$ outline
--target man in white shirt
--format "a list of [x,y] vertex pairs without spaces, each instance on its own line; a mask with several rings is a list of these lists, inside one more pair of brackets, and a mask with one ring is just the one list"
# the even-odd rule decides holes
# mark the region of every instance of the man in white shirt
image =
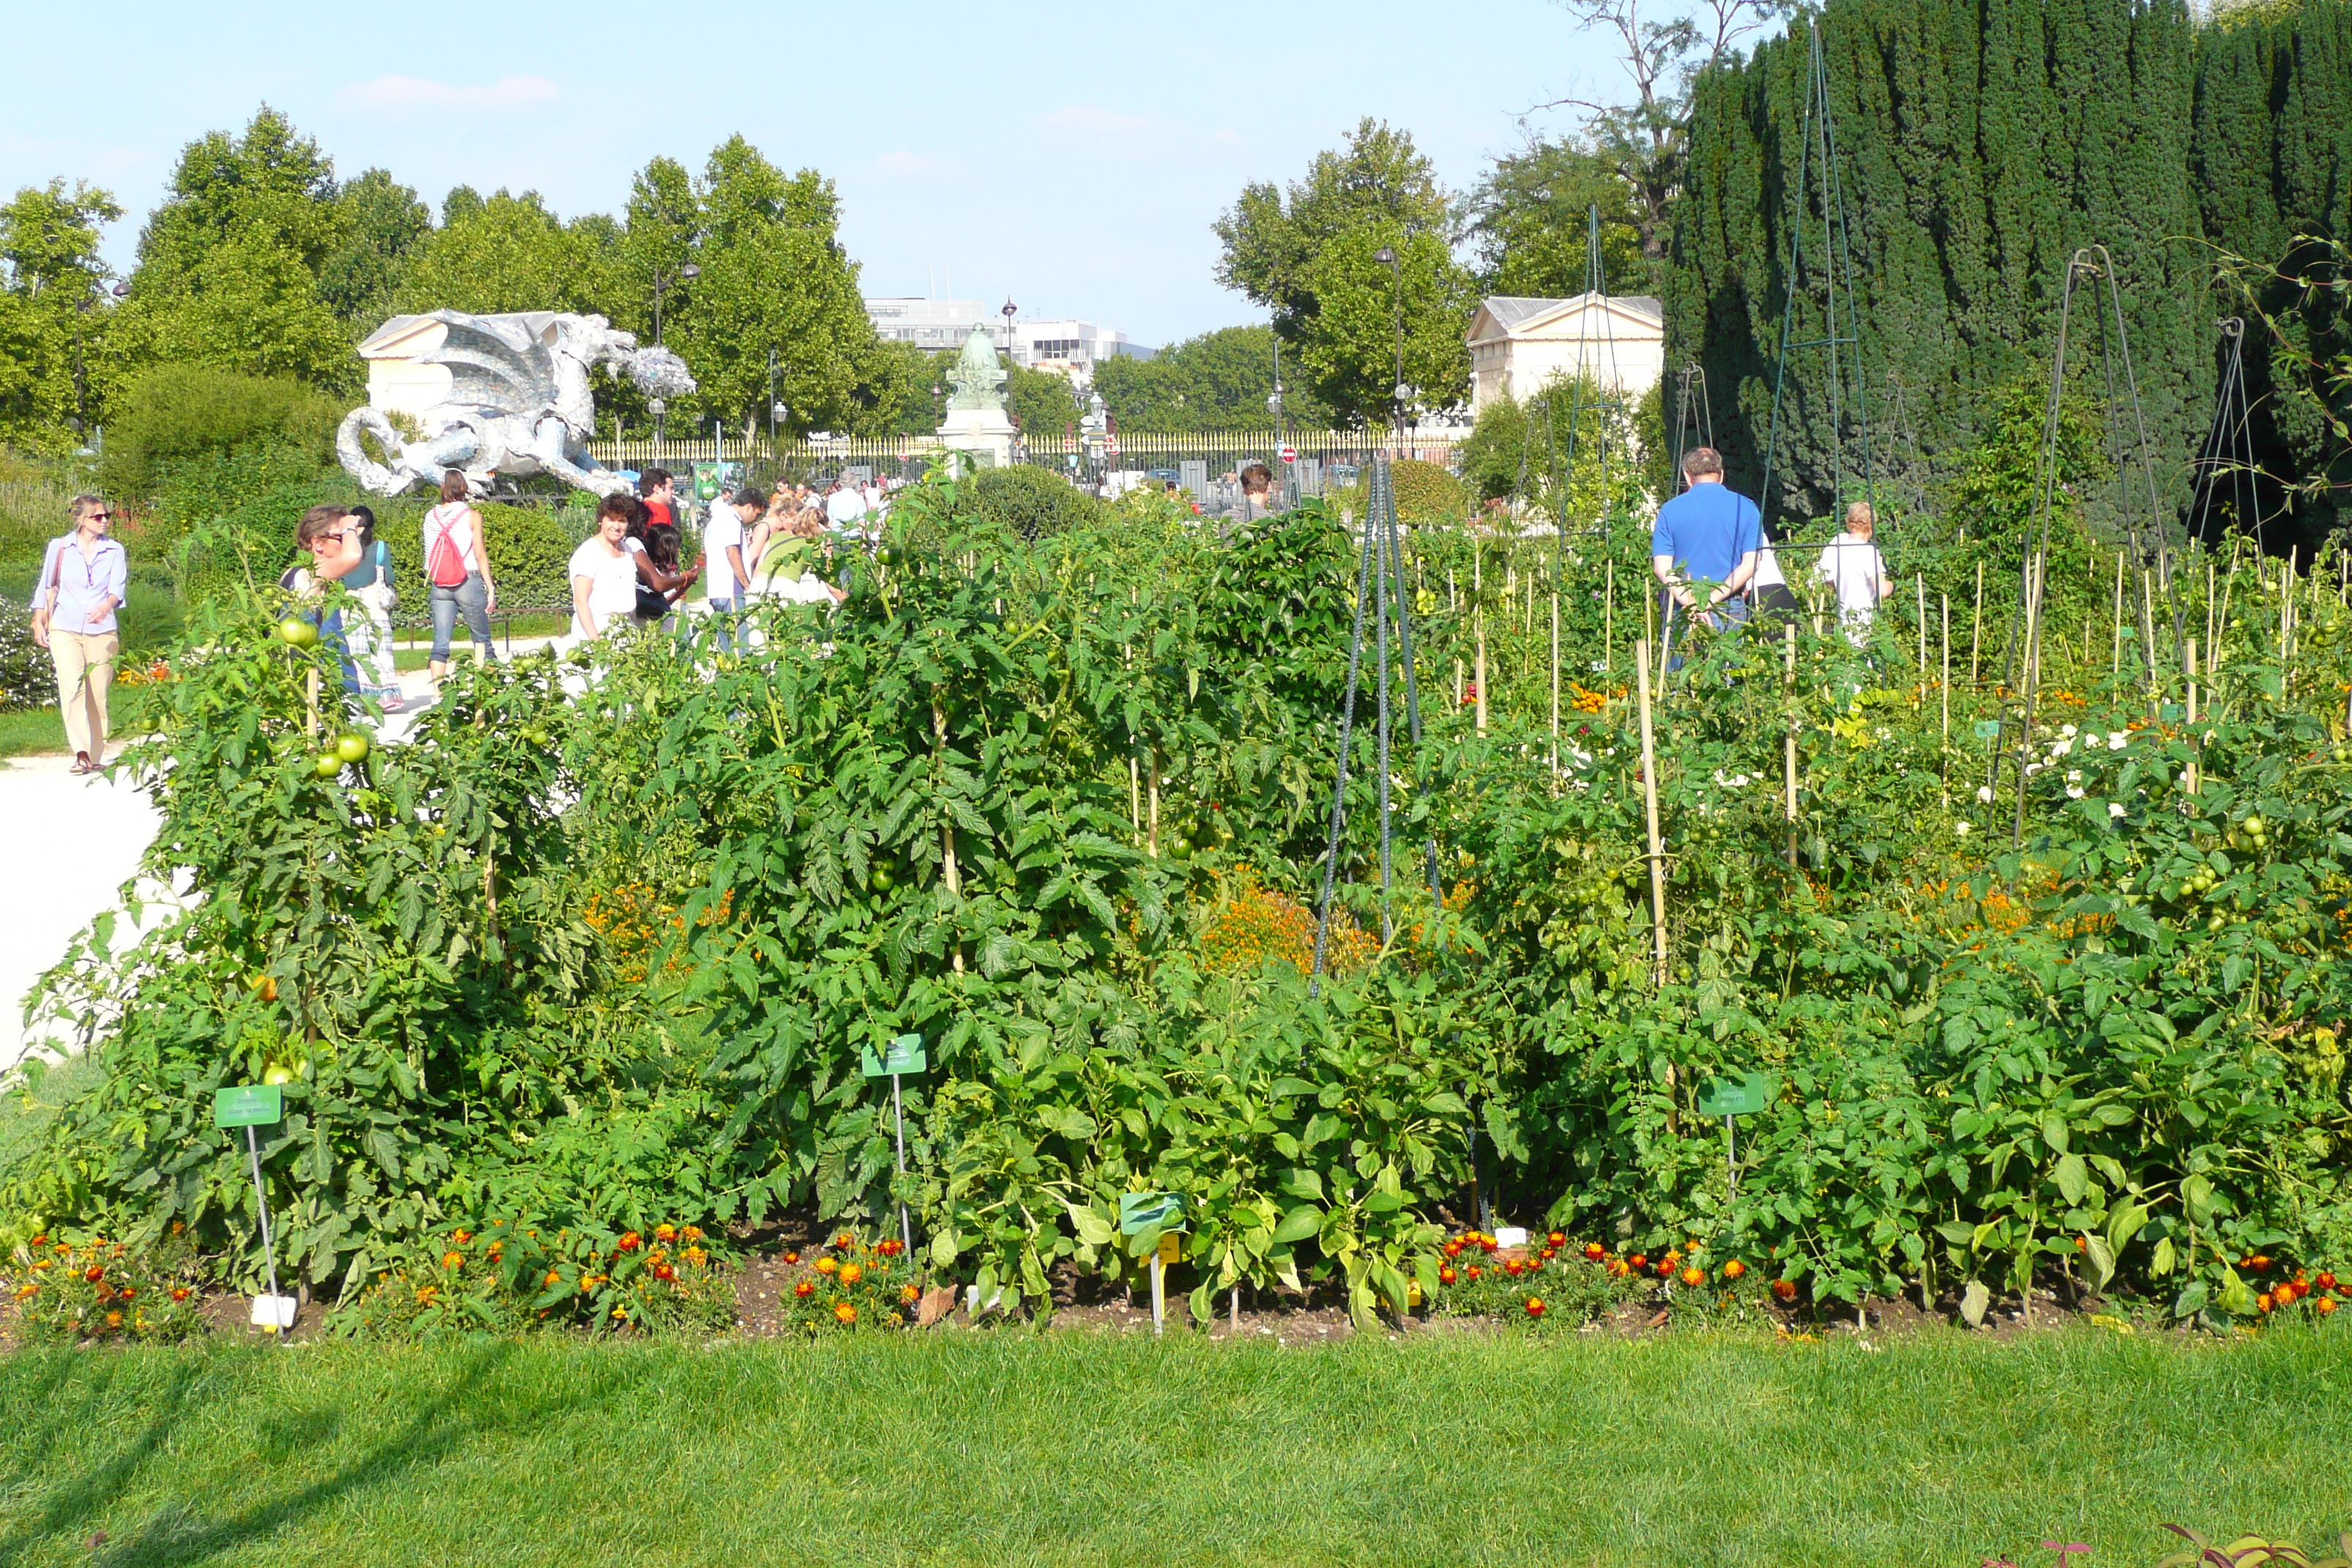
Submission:
[[836,531],[855,534],[867,510],[865,497],[845,474],[836,479],[825,502],[826,514],[829,521]]
[[746,531],[767,510],[767,498],[756,489],[746,488],[731,497],[723,496],[713,502],[703,542],[709,579],[709,603],[713,614],[721,617],[716,645],[721,651],[733,649],[732,620],[743,606],[749,574],[744,563]]
[[1874,513],[1868,502],[1856,501],[1846,510],[1845,531],[1832,540],[1822,552],[1815,574],[1834,589],[1839,603],[1842,623],[1848,640],[1858,648],[1865,645],[1877,605],[1894,593],[1894,584],[1882,554],[1874,544]]

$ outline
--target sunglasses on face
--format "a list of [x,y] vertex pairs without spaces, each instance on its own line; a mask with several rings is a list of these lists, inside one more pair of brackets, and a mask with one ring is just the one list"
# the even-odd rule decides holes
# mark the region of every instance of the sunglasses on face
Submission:
[[348,531],[315,535],[310,542],[310,548],[317,550],[331,544],[339,542],[350,537],[351,533]]

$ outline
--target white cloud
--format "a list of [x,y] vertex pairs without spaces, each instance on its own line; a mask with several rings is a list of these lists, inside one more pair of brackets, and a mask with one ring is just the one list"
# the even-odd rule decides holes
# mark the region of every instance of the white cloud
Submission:
[[551,102],[561,95],[554,82],[541,76],[506,76],[486,86],[462,86],[401,75],[386,75],[367,82],[354,84],[342,90],[346,99],[372,106],[391,108],[446,107],[501,109]]

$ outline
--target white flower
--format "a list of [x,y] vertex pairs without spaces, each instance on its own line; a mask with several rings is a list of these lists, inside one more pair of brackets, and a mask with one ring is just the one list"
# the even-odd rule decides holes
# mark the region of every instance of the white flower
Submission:
[[1978,787],[1977,797],[1979,803],[1990,804],[1993,798],[1993,790],[1990,785]]
[[1737,788],[1744,788],[1748,786],[1751,782],[1749,775],[1740,773],[1733,776],[1730,782],[1731,786]]
[[2076,727],[2071,724],[2061,726],[2060,733],[2063,737],[2072,738],[2078,732]]
[[2107,743],[2110,750],[2121,750],[2126,748],[2128,739],[2127,731],[2116,731],[2109,735]]
[[2065,777],[2068,783],[2079,783],[2082,777],[2081,770],[2070,770],[2066,773]]
[[2121,803],[2110,803],[2108,806],[2108,814],[2111,820],[2123,818],[2126,815],[2126,808]]
[[2069,799],[2081,799],[2084,797],[2085,791],[2079,785],[2069,785],[2066,790],[2066,795]]
[[2044,764],[2038,763],[2028,763],[2025,767],[2025,773],[2029,777],[2042,770]]
[[1971,826],[1967,820],[1961,820],[1955,823],[1955,832],[1957,836],[1964,837],[1971,829]]
[[2053,760],[2069,753],[2073,748],[2073,741],[2069,739],[2062,739],[2053,743],[2050,753]]

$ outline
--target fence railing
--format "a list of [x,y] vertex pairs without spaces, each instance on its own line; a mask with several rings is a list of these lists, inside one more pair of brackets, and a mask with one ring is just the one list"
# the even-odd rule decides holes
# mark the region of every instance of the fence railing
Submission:
[[[1216,473],[1256,460],[1270,462],[1284,443],[1321,466],[1367,463],[1375,451],[1394,448],[1386,431],[1272,430],[1241,432],[1121,432],[1115,454],[1074,433],[1028,437],[1015,444],[1015,461],[1063,469],[1139,471],[1176,468],[1184,461],[1203,461]],[[772,444],[763,434],[748,440],[707,432],[660,440],[635,437],[592,440],[589,450],[604,467],[639,471],[655,466],[682,473],[697,462],[741,461],[753,478],[825,476],[845,466],[862,466],[909,479],[918,475],[950,446],[937,436],[844,437],[823,440],[784,438]],[[1450,466],[1459,438],[1454,432],[1423,434],[1408,430],[1402,456]]]

